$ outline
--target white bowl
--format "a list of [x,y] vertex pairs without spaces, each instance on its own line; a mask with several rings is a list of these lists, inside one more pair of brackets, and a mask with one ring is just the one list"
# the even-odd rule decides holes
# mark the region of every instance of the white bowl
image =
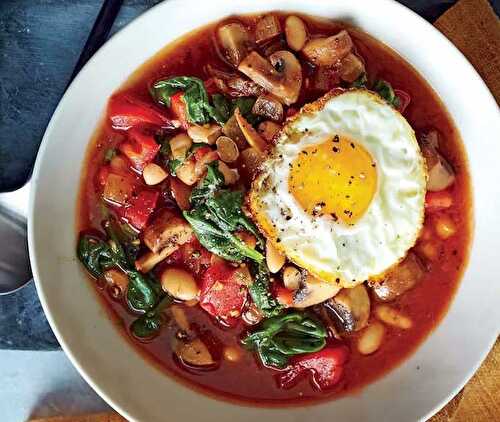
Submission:
[[[256,0],[226,1],[171,0],[154,7],[112,38],[87,64],[64,95],[46,131],[35,166],[29,217],[29,246],[33,272],[42,304],[51,326],[63,348],[81,374],[107,402],[128,419],[139,421],[192,420],[215,421],[327,421],[336,420],[359,421],[414,421],[429,417],[462,388],[488,353],[499,332],[500,206],[499,160],[500,156],[500,118],[497,104],[476,72],[458,51],[431,25],[398,3],[387,0],[356,1]],[[168,43],[188,31],[230,14],[258,12],[267,10],[287,10],[349,21],[393,48],[415,67],[435,89],[453,117],[466,145],[472,175],[475,223],[474,238],[469,265],[457,294],[446,317],[412,357],[387,375],[355,395],[309,407],[287,408],[261,408],[239,405],[213,399],[186,388],[151,365],[128,343],[109,319],[75,257],[76,234],[75,227],[77,193],[85,150],[104,110],[107,99],[137,67]]]

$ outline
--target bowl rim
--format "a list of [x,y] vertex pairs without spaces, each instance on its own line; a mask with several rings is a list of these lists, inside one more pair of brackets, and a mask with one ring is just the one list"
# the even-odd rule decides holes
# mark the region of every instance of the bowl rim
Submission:
[[[136,420],[133,414],[124,408],[123,404],[112,398],[110,393],[101,388],[98,381],[88,374],[85,368],[80,362],[66,342],[66,333],[60,331],[53,312],[47,301],[47,293],[40,272],[35,230],[38,223],[36,216],[36,211],[38,206],[37,187],[44,161],[44,157],[54,129],[57,125],[64,108],[85,74],[112,50],[118,48],[123,39],[148,22],[153,15],[172,10],[182,5],[184,9],[187,3],[195,4],[197,0],[171,0],[157,4],[135,19],[128,25],[113,35],[89,61],[83,68],[69,87],[59,103],[44,134],[34,167],[33,174],[33,187],[30,193],[28,216],[28,241],[33,275],[42,306],[53,331],[64,351],[78,371],[97,393],[129,420]],[[446,47],[448,51],[472,79],[473,84],[481,91],[480,95],[485,102],[483,106],[487,108],[497,107],[496,101],[477,72],[457,48],[442,34],[433,26],[411,10],[394,0],[372,0],[372,6],[393,9],[413,21],[417,28],[428,33]],[[445,398],[426,412],[421,418],[428,418],[437,412],[462,389],[479,367],[496,341],[498,330],[491,333],[490,340],[474,364],[468,370],[459,384],[447,394]],[[281,2],[278,0],[255,0],[260,6],[260,11],[281,10],[271,6]],[[401,50],[397,52],[415,67],[420,74],[425,74],[407,58]],[[221,14],[218,18],[223,18],[226,14]],[[250,0],[244,0],[246,6]],[[222,0],[214,1],[219,4]],[[292,8],[283,10],[296,10]],[[340,0],[344,3],[348,0]],[[131,75],[125,75],[126,79]]]

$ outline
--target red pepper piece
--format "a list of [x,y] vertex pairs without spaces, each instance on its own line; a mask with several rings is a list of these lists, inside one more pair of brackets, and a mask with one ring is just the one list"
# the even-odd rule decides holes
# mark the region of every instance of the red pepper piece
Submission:
[[293,386],[303,377],[308,374],[311,374],[311,381],[314,387],[320,390],[325,390],[331,388],[340,381],[343,373],[343,367],[349,355],[349,349],[345,346],[329,346],[320,351],[303,355],[292,357],[290,360],[291,367],[287,371],[278,375],[278,383],[281,388],[289,388]]
[[200,298],[200,306],[212,316],[222,318],[228,323],[233,323],[236,318],[240,316],[247,297],[247,287],[239,281],[236,275],[236,269],[223,263],[213,265],[203,274]]
[[135,169],[142,172],[145,166],[153,160],[160,149],[161,146],[155,141],[153,135],[146,133],[140,129],[134,128],[129,131],[129,139],[121,143],[119,147],[120,151],[129,159]]
[[133,97],[129,94],[118,94],[111,97],[108,104],[108,115],[111,121],[113,128],[121,130],[127,130],[138,125],[142,125],[146,124],[163,127],[173,127],[171,120],[152,104],[146,102]]
[[184,100],[184,92],[178,92],[170,97],[170,109],[174,115],[176,119],[180,120],[181,127],[186,130],[189,126],[187,111],[187,107]]
[[150,216],[156,207],[156,205],[159,195],[159,191],[143,190],[135,197],[130,200],[128,206],[125,208],[123,216],[127,221],[131,225],[141,231],[145,226]]
[[442,190],[444,191],[430,192],[430,191],[426,193],[425,202],[425,210],[428,212],[434,212],[443,210],[449,208],[453,205],[453,198],[450,192],[446,190]]

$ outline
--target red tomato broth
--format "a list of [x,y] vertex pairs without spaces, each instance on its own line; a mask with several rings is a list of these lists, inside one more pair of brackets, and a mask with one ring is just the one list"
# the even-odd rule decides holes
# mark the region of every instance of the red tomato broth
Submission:
[[[368,356],[361,355],[355,348],[359,333],[350,334],[343,342],[351,351],[340,382],[328,391],[317,391],[307,378],[287,390],[278,388],[276,376],[278,372],[262,367],[253,353],[242,349],[238,340],[250,329],[240,320],[233,328],[224,328],[198,306],[183,306],[188,319],[197,332],[208,333],[215,339],[214,354],[219,358],[216,370],[196,371],[188,370],[179,363],[173,351],[172,340],[177,329],[173,322],[168,322],[156,338],[148,342],[137,341],[127,329],[137,316],[128,311],[122,300],[115,300],[102,289],[100,294],[112,319],[125,331],[132,345],[159,368],[185,384],[217,397],[255,405],[297,405],[335,398],[354,392],[385,374],[409,356],[437,325],[448,309],[467,261],[472,226],[471,197],[466,159],[458,132],[444,106],[432,89],[414,69],[392,50],[359,30],[340,23],[304,17],[310,34],[333,34],[343,28],[348,28],[358,53],[364,58],[369,78],[385,78],[396,88],[409,93],[411,101],[404,114],[416,132],[430,128],[436,128],[441,135],[440,151],[455,169],[456,179],[451,191],[454,203],[450,209],[427,215],[425,224],[430,227],[433,234],[430,240],[438,245],[438,259],[426,261],[427,271],[425,277],[413,288],[388,304],[413,319],[413,326],[406,331],[386,326],[386,333],[380,349]],[[203,66],[209,63],[223,69],[227,68],[218,55],[214,45],[214,29],[218,22],[192,32],[169,45],[142,66],[130,77],[120,90],[145,101],[151,101],[148,90],[151,83],[160,78],[187,75],[207,79]],[[108,121],[103,121],[100,125],[87,151],[80,191],[78,229],[100,228],[99,196],[96,179],[106,149],[117,144],[125,136],[111,129]],[[434,232],[434,222],[439,215],[449,215],[457,225],[457,234],[446,240],[440,240]],[[237,362],[229,362],[222,359],[222,345],[241,347],[241,359]],[[256,21],[256,16],[237,17],[253,28]],[[318,95],[306,94],[300,96],[303,101],[315,100]],[[161,263],[155,271],[159,271],[168,264]],[[372,294],[372,310],[377,304]],[[296,108],[303,105],[300,101],[292,106]],[[282,23],[287,15],[279,15]]]

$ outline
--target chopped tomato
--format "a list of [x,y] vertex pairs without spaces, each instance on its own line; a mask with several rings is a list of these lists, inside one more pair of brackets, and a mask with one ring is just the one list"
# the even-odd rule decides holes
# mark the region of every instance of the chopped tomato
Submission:
[[154,159],[160,148],[160,145],[156,142],[151,134],[148,134],[137,128],[130,130],[128,139],[120,144],[119,149],[130,161],[135,169],[139,171],[142,171],[146,165]]
[[189,126],[187,112],[187,108],[184,99],[184,92],[179,92],[170,97],[170,108],[172,112],[175,116],[180,122],[182,128],[186,130]]
[[197,161],[201,160],[204,156],[212,152],[213,151],[210,147],[206,146],[204,146],[197,148],[194,152],[194,156]]
[[150,216],[154,212],[159,195],[159,191],[143,190],[137,196],[130,199],[126,208],[125,208],[123,216],[127,221],[131,225],[141,231],[145,226]]
[[100,167],[98,173],[98,179],[99,185],[103,186],[104,187],[106,185],[108,177],[110,173],[110,167],[107,165]]
[[446,190],[441,191],[433,192],[426,192],[425,203],[425,208],[427,212],[434,212],[443,210],[448,208],[453,205],[453,198],[451,194]]
[[127,130],[138,125],[148,124],[163,127],[173,127],[171,120],[152,104],[149,104],[144,101],[135,98],[128,94],[118,94],[111,97],[108,104],[108,115],[112,123],[113,128],[121,130]]
[[204,274],[202,278],[202,282],[200,298],[200,306],[211,315],[222,319],[231,326],[236,321],[236,318],[240,316],[246,301],[247,295],[247,286],[241,283],[236,276],[236,269],[224,263],[211,265]]
[[331,388],[340,381],[343,373],[343,367],[349,355],[349,349],[345,346],[328,346],[320,351],[297,356],[290,358],[290,368],[285,372],[278,375],[278,383],[281,388],[288,388],[292,387],[304,376],[310,374],[312,378],[311,380],[314,387],[320,390],[325,390]]
[[291,306],[293,301],[293,294],[294,294],[293,290],[288,289],[285,287],[277,283],[273,283],[273,291],[274,295],[280,304],[284,305],[285,306]]
[[194,235],[191,240],[181,246],[165,260],[167,264],[183,267],[198,275],[203,270],[210,265],[212,254],[200,244],[197,238]]
[[394,89],[394,92],[396,96],[399,100],[399,104],[397,108],[397,109],[401,114],[405,111],[409,104],[411,100],[411,99],[410,95],[406,92],[398,89]]

